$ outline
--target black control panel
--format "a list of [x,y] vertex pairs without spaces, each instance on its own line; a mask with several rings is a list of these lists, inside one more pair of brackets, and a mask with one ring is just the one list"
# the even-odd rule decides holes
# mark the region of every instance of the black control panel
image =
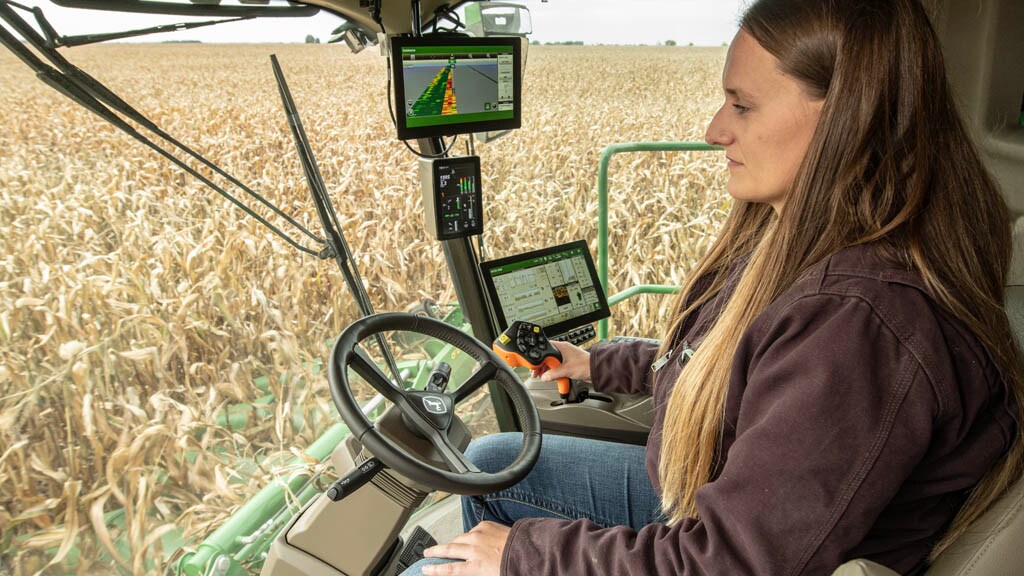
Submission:
[[459,157],[425,160],[421,167],[421,177],[424,194],[424,203],[427,228],[439,241],[481,234],[483,229],[480,158],[476,156]]
[[596,338],[596,331],[591,323],[581,327],[564,333],[551,338],[551,340],[563,341],[578,346]]

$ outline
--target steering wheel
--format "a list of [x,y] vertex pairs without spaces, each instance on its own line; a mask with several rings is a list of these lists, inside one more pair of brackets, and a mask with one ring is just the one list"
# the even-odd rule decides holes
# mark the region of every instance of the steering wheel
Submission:
[[[358,441],[385,464],[412,480],[435,489],[463,495],[479,495],[502,490],[522,480],[535,464],[541,449],[541,428],[538,413],[528,392],[512,369],[489,348],[473,337],[448,324],[426,317],[403,313],[382,313],[361,318],[349,325],[338,338],[332,350],[328,373],[330,391],[340,415]],[[432,337],[452,345],[475,359],[481,366],[452,393],[404,390],[391,382],[359,346],[360,341],[386,331],[408,331]],[[515,460],[503,470],[492,473],[481,472],[452,443],[448,436],[456,405],[486,383],[496,380],[510,397],[522,428],[522,446]],[[447,470],[425,462],[411,455],[379,432],[367,418],[353,397],[348,376],[349,367],[396,406],[403,416],[403,420],[431,443],[446,464]]]

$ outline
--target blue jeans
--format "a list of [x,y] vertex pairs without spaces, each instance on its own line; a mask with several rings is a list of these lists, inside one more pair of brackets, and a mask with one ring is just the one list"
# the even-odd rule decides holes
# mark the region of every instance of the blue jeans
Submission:
[[[553,518],[570,520],[586,518],[604,527],[627,525],[637,530],[651,523],[665,520],[660,513],[660,500],[646,475],[644,447],[562,436],[544,435],[541,454],[533,470],[520,482],[505,490],[481,496],[462,497],[464,531],[468,531],[482,521],[491,521],[509,525],[522,518]],[[496,472],[511,464],[521,448],[521,433],[500,433],[474,440],[466,450],[466,457],[484,472]],[[441,558],[425,558],[408,568],[401,576],[422,576],[422,566],[461,561]]]

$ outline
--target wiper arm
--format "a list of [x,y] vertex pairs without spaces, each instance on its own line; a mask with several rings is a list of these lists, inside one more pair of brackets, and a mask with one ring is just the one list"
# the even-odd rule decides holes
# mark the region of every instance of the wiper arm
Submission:
[[145,28],[118,32],[69,36],[60,36],[50,24],[39,7],[33,7],[32,12],[35,16],[37,23],[45,36],[48,47],[73,47],[108,41],[161,33],[166,33],[193,29],[220,24],[254,19],[252,16],[197,22],[192,22],[168,24]]
[[295,1],[279,2],[272,4],[268,2],[248,2],[241,0],[239,5],[223,4],[219,0],[203,2],[183,2],[164,0],[51,0],[54,4],[70,8],[133,13],[204,17],[242,16],[283,18],[315,16],[321,8],[315,5]]
[[[363,316],[373,315],[374,311],[351,253],[342,231],[299,115],[276,55],[271,55],[271,61],[288,122],[294,138],[298,153],[314,203],[327,237],[327,247],[338,264]],[[394,378],[395,385],[401,386],[402,380],[397,364],[382,334],[376,334],[375,338]]]

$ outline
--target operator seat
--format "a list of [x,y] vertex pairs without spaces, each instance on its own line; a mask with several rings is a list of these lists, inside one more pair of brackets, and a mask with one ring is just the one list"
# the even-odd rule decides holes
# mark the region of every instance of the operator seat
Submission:
[[[926,572],[926,576],[998,576],[1020,574],[1024,567],[1024,478],[1013,486],[1009,492],[998,501],[964,534],[947,549]],[[1019,347],[1024,348],[1024,215],[1015,221],[1013,233],[1013,258],[1008,279],[1006,295],[1006,310]],[[842,564],[832,576],[898,576],[896,572],[875,563],[859,559]]]

